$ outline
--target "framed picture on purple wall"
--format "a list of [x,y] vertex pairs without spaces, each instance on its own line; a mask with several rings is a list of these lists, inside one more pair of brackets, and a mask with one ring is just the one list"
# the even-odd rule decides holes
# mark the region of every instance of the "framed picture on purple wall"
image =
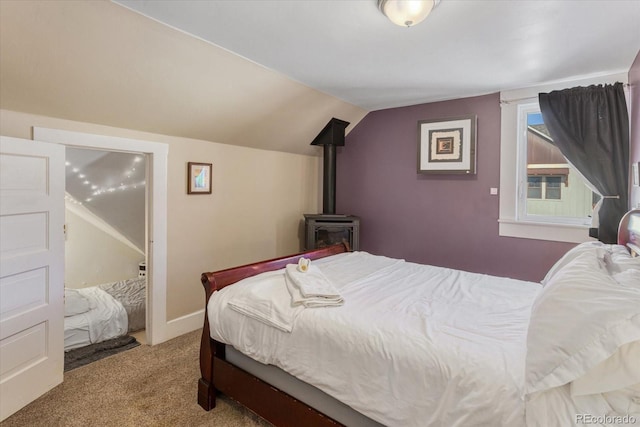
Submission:
[[477,118],[474,114],[467,116],[445,119],[422,120],[418,122],[418,173],[425,174],[467,174],[471,175],[476,173],[476,124]]

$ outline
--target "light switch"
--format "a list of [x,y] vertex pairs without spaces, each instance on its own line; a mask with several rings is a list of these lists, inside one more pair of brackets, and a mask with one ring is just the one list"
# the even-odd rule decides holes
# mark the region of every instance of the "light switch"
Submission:
[[490,195],[497,195],[498,193],[498,188],[496,188],[492,187],[491,189],[490,187]]

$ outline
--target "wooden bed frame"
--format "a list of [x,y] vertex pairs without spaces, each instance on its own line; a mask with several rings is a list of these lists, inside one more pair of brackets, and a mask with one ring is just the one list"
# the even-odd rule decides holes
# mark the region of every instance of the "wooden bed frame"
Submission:
[[340,426],[341,424],[293,397],[228,362],[225,353],[225,344],[211,339],[208,317],[206,308],[212,293],[245,278],[264,272],[282,269],[288,264],[297,264],[299,258],[303,256],[313,260],[349,251],[348,244],[340,244],[327,247],[211,273],[202,273],[201,280],[206,292],[205,319],[201,341],[200,356],[201,379],[198,384],[198,404],[207,411],[215,407],[216,401],[216,393],[220,392],[237,401],[277,426]]
[[[284,427],[289,426],[340,426],[341,424],[293,397],[232,364],[226,360],[225,345],[210,338],[210,331],[207,311],[205,306],[205,321],[201,340],[200,359],[201,378],[198,384],[198,404],[208,411],[215,407],[216,393],[220,392],[237,401],[275,425]],[[319,249],[211,273],[202,273],[201,280],[205,289],[207,305],[213,292],[248,277],[264,272],[284,268],[288,263],[297,264],[299,258],[303,256],[311,259],[315,259],[350,251],[346,243]],[[618,233],[618,244],[625,245],[633,252],[640,256],[640,209],[635,209],[628,212],[620,221]]]

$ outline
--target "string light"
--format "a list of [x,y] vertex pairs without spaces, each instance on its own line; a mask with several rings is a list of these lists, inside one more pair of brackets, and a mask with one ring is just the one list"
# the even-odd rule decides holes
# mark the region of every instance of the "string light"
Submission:
[[[132,182],[128,182],[136,172],[136,164],[144,161],[144,156],[137,155],[131,159],[131,166],[124,171],[123,176],[127,176],[117,186],[109,185],[101,186],[91,181],[87,176],[87,172],[82,171],[80,167],[74,167],[70,161],[65,161],[65,165],[70,169],[69,175],[72,171],[76,178],[80,180],[83,186],[90,187],[91,191],[88,195],[81,196],[85,202],[95,202],[97,198],[106,194],[113,193],[117,190],[120,192],[130,190],[136,190],[139,186],[144,187],[146,181]],[[78,201],[72,195],[67,195],[64,200],[82,206],[82,202]],[[67,180],[73,180],[73,176],[68,175]]]

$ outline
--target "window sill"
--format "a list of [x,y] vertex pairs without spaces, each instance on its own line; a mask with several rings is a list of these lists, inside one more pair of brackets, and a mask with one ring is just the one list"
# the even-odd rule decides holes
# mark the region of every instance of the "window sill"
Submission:
[[498,220],[499,224],[499,236],[514,237],[540,240],[575,243],[580,243],[595,240],[588,235],[589,226],[585,225],[560,224],[524,221],[518,221],[514,219],[501,219]]

